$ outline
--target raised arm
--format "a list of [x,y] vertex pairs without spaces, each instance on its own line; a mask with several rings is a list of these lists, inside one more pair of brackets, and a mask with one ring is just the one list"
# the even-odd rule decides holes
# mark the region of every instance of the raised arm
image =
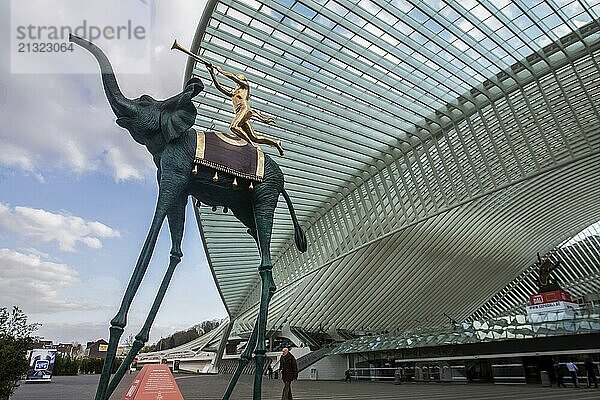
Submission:
[[249,88],[248,82],[245,80],[240,79],[238,76],[230,72],[223,70],[220,66],[216,66],[217,71],[222,74],[226,77],[230,79],[240,86],[247,88]]
[[219,83],[217,78],[214,72],[214,69],[212,64],[206,65],[212,80],[214,82],[215,86],[218,90],[224,94],[229,97],[233,97],[233,92],[224,87]]

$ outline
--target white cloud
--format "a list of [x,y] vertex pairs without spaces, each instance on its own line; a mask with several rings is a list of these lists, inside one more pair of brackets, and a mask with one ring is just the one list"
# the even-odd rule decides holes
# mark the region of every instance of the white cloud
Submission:
[[53,213],[45,210],[19,206],[12,208],[8,205],[0,203],[0,232],[17,235],[22,238],[35,240],[43,242],[57,242],[61,250],[73,252],[79,242],[91,248],[97,249],[102,247],[101,239],[119,237],[120,233],[114,229],[97,221],[87,221],[82,218],[62,213]]
[[60,293],[67,287],[79,282],[79,275],[75,270],[67,265],[44,260],[40,255],[31,253],[27,254],[3,248],[0,251],[0,304],[4,306],[17,305],[28,313],[46,313],[77,309],[91,309],[96,307],[63,298]]
[[[114,123],[115,118],[103,93],[100,74],[86,75],[52,75],[32,74],[26,75],[12,74],[6,69],[9,65],[10,46],[1,46],[0,51],[0,164],[35,174],[41,181],[46,171],[65,171],[75,174],[98,172],[112,175],[117,181],[128,180],[153,179],[155,168],[150,155],[144,147],[134,142],[127,132]],[[168,50],[174,38],[189,47],[206,1],[181,0],[174,2],[156,1],[156,19],[151,32],[152,56],[150,74],[117,74],[124,94],[129,97],[137,97],[144,93],[160,99],[169,97],[181,90],[184,70],[187,60],[184,55]],[[0,14],[6,23],[0,24],[1,36],[8,38],[10,26],[8,19],[10,2],[0,0]],[[119,59],[124,52],[132,51],[126,46],[116,46],[106,50],[110,59]],[[82,57],[89,57],[89,63],[95,63],[93,57],[79,48]]]
[[132,157],[125,152],[124,152],[119,148],[115,147],[108,150],[106,158],[108,162],[112,167],[113,175],[118,181],[124,181],[132,179],[135,180],[141,180],[143,177],[139,169],[139,165],[143,165],[145,163],[141,160],[136,165],[132,164]]

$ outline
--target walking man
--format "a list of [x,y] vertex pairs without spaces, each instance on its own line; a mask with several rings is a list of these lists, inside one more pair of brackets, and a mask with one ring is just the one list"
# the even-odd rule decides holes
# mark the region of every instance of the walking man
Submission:
[[578,382],[577,375],[578,367],[571,361],[569,361],[566,365],[567,368],[572,378],[572,381],[575,387],[578,387]]
[[284,348],[280,360],[280,365],[279,369],[281,373],[284,385],[282,396],[282,400],[293,400],[291,389],[291,381],[298,379],[298,372],[297,363],[295,357],[290,353],[288,348]]
[[595,366],[590,356],[585,362],[585,365],[587,377],[587,387],[590,388],[593,381],[595,388],[598,388],[598,384],[595,372]]
[[556,379],[557,386],[559,389],[562,385],[562,387],[566,387],[563,380],[563,374],[560,365],[558,361],[555,361],[553,365],[554,372]]

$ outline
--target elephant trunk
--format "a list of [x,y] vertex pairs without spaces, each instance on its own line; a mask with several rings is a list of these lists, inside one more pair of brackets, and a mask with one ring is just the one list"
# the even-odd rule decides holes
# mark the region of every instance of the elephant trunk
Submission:
[[69,36],[69,41],[78,45],[89,51],[96,59],[100,67],[105,93],[113,111],[117,117],[125,116],[133,114],[134,108],[131,100],[125,97],[122,93],[117,82],[113,69],[105,53],[98,47],[89,41],[75,35],[71,34]]

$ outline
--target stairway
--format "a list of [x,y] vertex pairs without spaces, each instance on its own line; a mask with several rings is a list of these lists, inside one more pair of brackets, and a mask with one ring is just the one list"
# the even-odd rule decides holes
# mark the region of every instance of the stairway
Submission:
[[[219,373],[224,374],[233,374],[237,367],[239,363],[239,359],[225,359],[227,360],[222,360],[219,366]],[[256,367],[255,360],[253,359],[243,368],[242,374],[249,375],[253,375],[255,371]],[[263,370],[263,374],[265,374],[269,365],[271,364],[271,360],[267,356]]]
[[328,355],[332,348],[330,347],[324,347],[319,349],[297,359],[297,366],[299,372],[307,368],[323,358]]

